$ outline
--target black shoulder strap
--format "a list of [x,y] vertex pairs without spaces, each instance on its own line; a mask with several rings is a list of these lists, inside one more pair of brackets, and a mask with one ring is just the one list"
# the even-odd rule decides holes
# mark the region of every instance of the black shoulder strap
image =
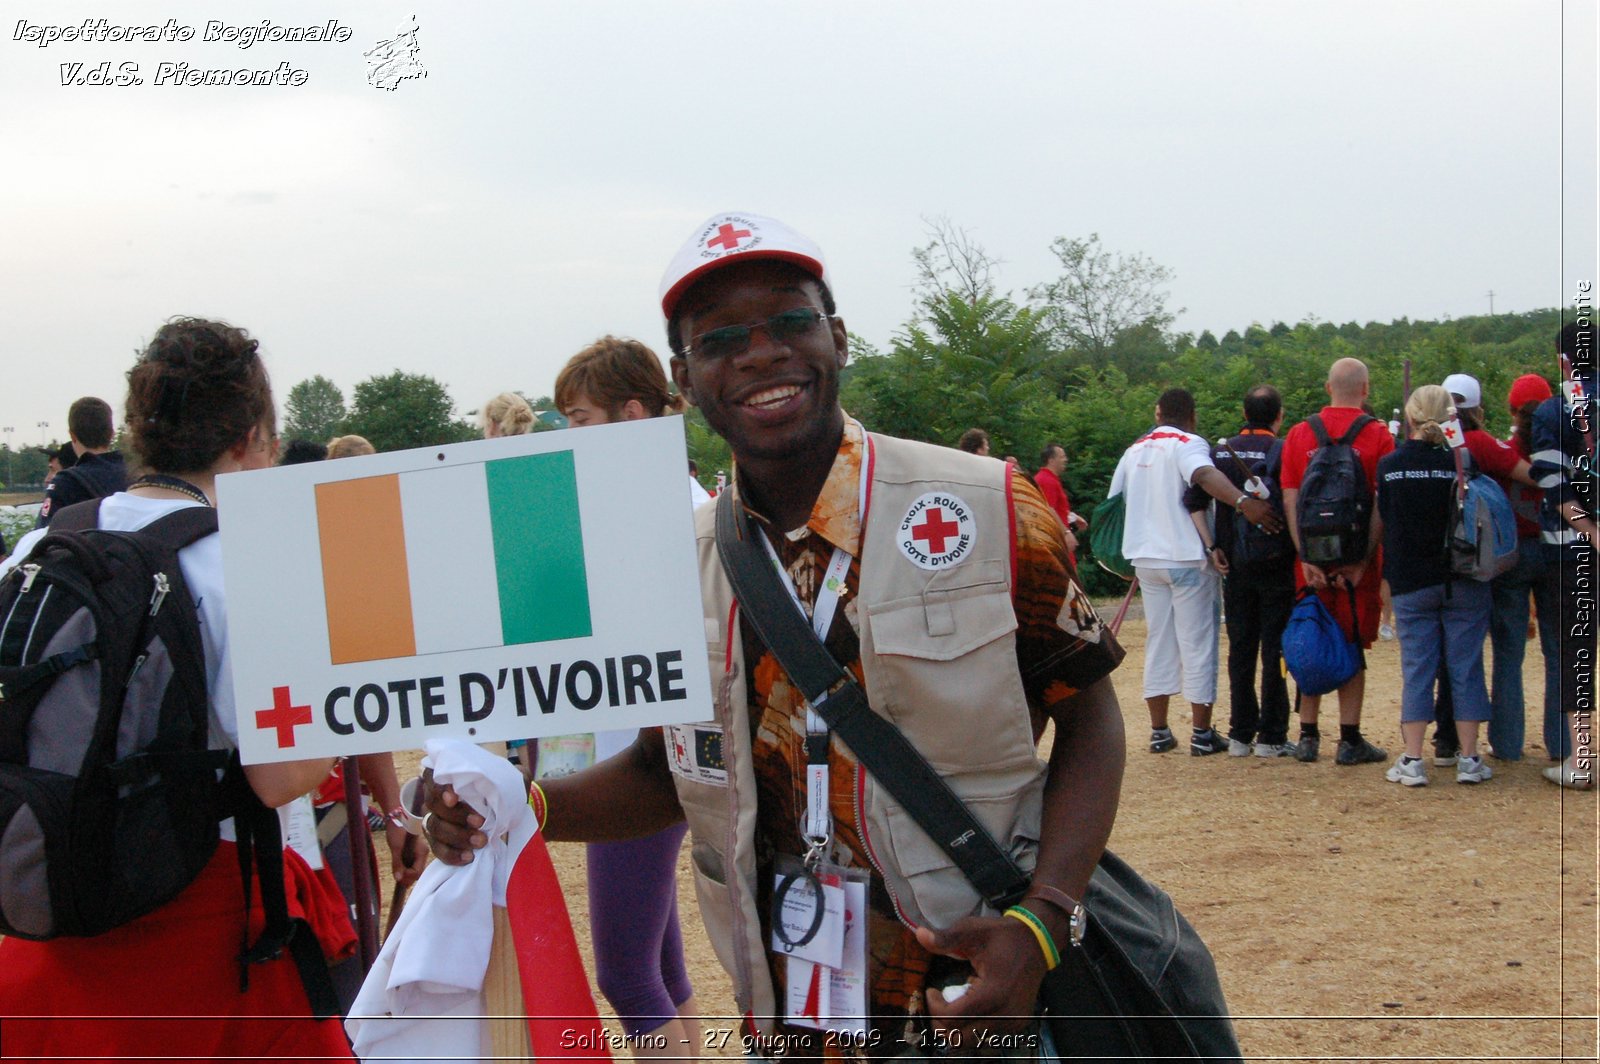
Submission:
[[[314,932],[305,920],[289,917],[283,866],[283,844],[277,811],[264,805],[251,789],[235,754],[225,774],[224,788],[234,815],[238,860],[242,881],[245,911],[239,963],[241,993],[248,990],[249,965],[277,959],[287,947],[296,966],[314,1017],[322,1020],[340,1015],[340,1007],[329,970]],[[259,879],[265,924],[255,944],[248,942],[253,881]],[[256,865],[256,875],[252,877],[252,865]]]
[[1340,438],[1338,442],[1342,445],[1349,446],[1353,444],[1355,440],[1368,424],[1374,423],[1376,419],[1363,413],[1357,416],[1346,431]]
[[1316,437],[1318,448],[1328,447],[1332,442],[1320,415],[1315,413],[1307,419],[1307,423]]
[[[97,528],[101,497],[97,497],[67,506],[53,513],[46,527],[54,531],[81,531]],[[63,473],[71,471],[66,469]]]
[[960,869],[991,906],[1003,910],[1023,895],[1029,879],[895,725],[872,711],[865,695],[823,645],[790,600],[765,552],[752,538],[762,533],[753,529],[729,490],[717,498],[716,539],[720,557],[744,614],[810,704],[856,755],[860,762]]
[[218,530],[217,510],[209,506],[184,506],[150,523],[138,531],[145,536],[153,539],[175,552]]

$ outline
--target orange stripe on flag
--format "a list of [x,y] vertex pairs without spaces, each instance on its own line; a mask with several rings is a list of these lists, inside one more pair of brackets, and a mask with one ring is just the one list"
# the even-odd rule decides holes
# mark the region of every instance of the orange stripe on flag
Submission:
[[415,655],[415,640],[398,476],[391,475],[315,485],[317,516],[332,663],[337,664]]

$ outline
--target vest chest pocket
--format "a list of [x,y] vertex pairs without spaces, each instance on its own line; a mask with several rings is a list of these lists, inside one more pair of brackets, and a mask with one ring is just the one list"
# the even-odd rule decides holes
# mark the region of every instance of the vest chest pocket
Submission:
[[958,587],[930,587],[921,594],[880,604],[869,613],[870,636],[875,659],[866,678],[868,697],[876,710],[893,720],[934,767],[944,773],[963,774],[991,765],[1014,765],[1034,758],[1030,719],[1018,671],[1014,636],[1017,625],[1006,584],[985,583]]

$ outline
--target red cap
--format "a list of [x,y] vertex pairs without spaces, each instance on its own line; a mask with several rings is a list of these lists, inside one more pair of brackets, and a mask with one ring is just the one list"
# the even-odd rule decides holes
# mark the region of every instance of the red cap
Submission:
[[1553,394],[1551,387],[1547,380],[1540,375],[1531,373],[1520,376],[1513,382],[1508,395],[1508,402],[1511,410],[1516,411],[1529,401],[1541,401],[1551,398]]

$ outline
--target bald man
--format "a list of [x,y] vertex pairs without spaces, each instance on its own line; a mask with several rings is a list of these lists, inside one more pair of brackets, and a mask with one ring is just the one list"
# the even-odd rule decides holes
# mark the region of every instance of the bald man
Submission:
[[[1358,562],[1324,568],[1301,561],[1296,562],[1296,589],[1312,586],[1346,632],[1355,631],[1362,648],[1369,648],[1376,638],[1381,610],[1381,559],[1378,536],[1369,534],[1365,556]],[[1368,367],[1357,358],[1342,358],[1332,365],[1325,387],[1331,401],[1317,415],[1328,438],[1337,441],[1363,416],[1369,390]],[[1338,690],[1340,732],[1335,764],[1350,765],[1385,762],[1387,753],[1366,740],[1359,731],[1365,686],[1365,668]],[[1299,492],[1311,455],[1319,448],[1316,434],[1309,421],[1297,424],[1285,437],[1281,477],[1286,515],[1298,551],[1301,545],[1297,514]],[[1374,495],[1378,460],[1395,448],[1393,440],[1382,421],[1370,419],[1350,443],[1365,471],[1368,500]],[[1301,735],[1296,750],[1296,759],[1307,762],[1318,760],[1320,740],[1318,721],[1321,697],[1302,692],[1300,705]],[[1355,588],[1354,617],[1347,588]]]

